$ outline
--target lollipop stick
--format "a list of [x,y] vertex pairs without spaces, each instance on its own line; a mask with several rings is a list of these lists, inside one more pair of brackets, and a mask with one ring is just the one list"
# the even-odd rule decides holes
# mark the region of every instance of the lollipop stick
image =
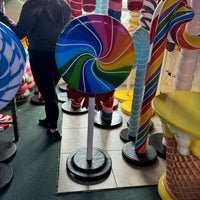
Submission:
[[87,144],[87,161],[90,162],[92,161],[92,157],[93,141],[93,132],[94,116],[95,102],[95,98],[91,98],[90,96],[89,100],[89,104],[88,119],[88,129]]

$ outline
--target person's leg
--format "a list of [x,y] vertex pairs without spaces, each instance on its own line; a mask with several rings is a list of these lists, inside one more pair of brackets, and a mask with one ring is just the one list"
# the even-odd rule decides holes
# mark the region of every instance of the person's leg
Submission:
[[57,96],[55,89],[55,87],[60,78],[60,75],[57,69],[55,62],[54,54],[52,53],[45,52],[29,51],[31,69],[34,77],[34,79],[39,90],[45,101],[45,111],[47,120],[51,129],[57,129],[57,122],[59,114],[59,112]]

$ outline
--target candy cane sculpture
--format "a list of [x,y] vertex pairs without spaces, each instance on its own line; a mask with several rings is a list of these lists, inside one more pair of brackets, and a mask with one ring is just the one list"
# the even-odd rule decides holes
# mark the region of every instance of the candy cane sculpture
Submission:
[[[150,42],[150,38],[149,34],[150,24],[146,24],[150,22],[150,13],[151,15],[154,8],[155,10],[156,4],[154,0],[151,1],[144,1],[143,14],[140,19],[141,28],[140,26],[139,28],[140,32],[133,36],[134,45],[136,45],[135,52],[135,58],[134,66],[137,67],[136,74],[134,89],[132,105],[131,113],[130,122],[128,133],[129,137],[135,138],[136,136],[138,123],[139,121],[139,114],[143,96],[144,90],[145,76],[146,74],[147,64],[149,60],[149,54],[150,48],[149,50]],[[147,15],[144,14],[147,13]],[[141,38],[143,39],[138,39]]]
[[[188,91],[190,90],[192,86],[192,82],[194,77],[194,73],[197,65],[199,54],[199,50],[196,50],[182,49],[177,71],[176,74],[174,91],[181,90]],[[198,35],[200,32],[200,5],[198,0],[193,0],[191,3],[191,7],[192,7],[195,13],[193,20],[186,25],[186,29],[189,35]]]
[[168,32],[170,32],[173,39],[176,43],[185,48],[191,48],[196,49],[200,48],[200,40],[198,36],[198,38],[194,38],[188,35],[184,27],[186,23],[190,21],[194,16],[194,12],[190,9],[184,6],[185,4],[179,0],[168,0],[166,1],[161,1],[160,4],[164,3],[163,4],[162,9],[159,16],[157,16],[157,24],[155,34],[154,33],[151,35],[155,35],[153,45],[150,64],[148,70],[143,101],[141,110],[140,115],[140,119],[136,139],[135,147],[135,151],[140,154],[145,153],[146,148],[148,131],[149,127],[149,123],[152,115],[151,101],[156,93],[157,86],[163,59],[164,51],[166,45],[167,37]]
[[139,23],[142,25],[137,29],[140,29],[140,31],[136,30],[137,34],[133,32],[133,38],[135,47],[135,60],[133,68],[137,68],[136,71],[135,84],[134,86],[133,99],[129,101],[123,102],[121,106],[123,112],[125,106],[129,104],[129,109],[131,108],[129,123],[129,127],[122,130],[120,134],[120,138],[124,141],[126,142],[135,140],[140,114],[139,116],[144,90],[144,84],[147,66],[147,64],[149,61],[149,54],[150,38],[149,34],[150,26],[151,19],[153,14],[153,9],[154,11],[156,7],[156,3],[155,0],[145,0],[143,6],[141,10],[143,14],[142,15],[139,20]]

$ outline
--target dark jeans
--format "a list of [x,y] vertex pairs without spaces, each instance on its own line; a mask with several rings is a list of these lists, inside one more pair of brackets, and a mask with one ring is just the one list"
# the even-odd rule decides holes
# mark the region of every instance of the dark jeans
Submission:
[[55,88],[57,84],[61,77],[57,69],[56,63],[55,60],[55,56],[54,52],[50,52],[38,51],[29,50],[29,58],[32,72],[34,79],[39,91],[44,99],[45,101],[45,109],[46,117],[50,125],[50,128],[54,129],[57,128],[57,123],[59,115],[58,100]]

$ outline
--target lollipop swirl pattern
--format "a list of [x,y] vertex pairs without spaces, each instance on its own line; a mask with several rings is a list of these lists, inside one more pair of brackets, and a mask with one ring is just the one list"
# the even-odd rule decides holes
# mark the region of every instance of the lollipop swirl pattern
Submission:
[[0,109],[1,109],[7,105],[13,98],[17,92],[18,89],[21,82],[22,74],[26,60],[25,52],[23,47],[19,40],[12,30],[2,23],[0,23],[0,62],[1,66],[0,71]]
[[74,89],[86,93],[103,93],[111,91],[121,84],[128,76],[132,68],[134,60],[134,50],[132,38],[128,32],[123,26],[122,24],[113,18],[105,15],[87,15],[75,19],[65,28],[57,40],[56,51],[56,61],[59,72],[65,81]]
[[[22,75],[22,68],[20,62],[20,60],[16,53],[13,51],[11,46],[3,40],[1,38],[0,42],[0,46],[1,66],[7,66],[7,69],[1,77],[1,86],[3,81],[3,87],[1,87],[0,95],[1,93],[0,100],[0,109],[1,109],[7,105],[12,99],[17,92],[18,89],[21,81]],[[7,80],[5,79],[10,78]]]

